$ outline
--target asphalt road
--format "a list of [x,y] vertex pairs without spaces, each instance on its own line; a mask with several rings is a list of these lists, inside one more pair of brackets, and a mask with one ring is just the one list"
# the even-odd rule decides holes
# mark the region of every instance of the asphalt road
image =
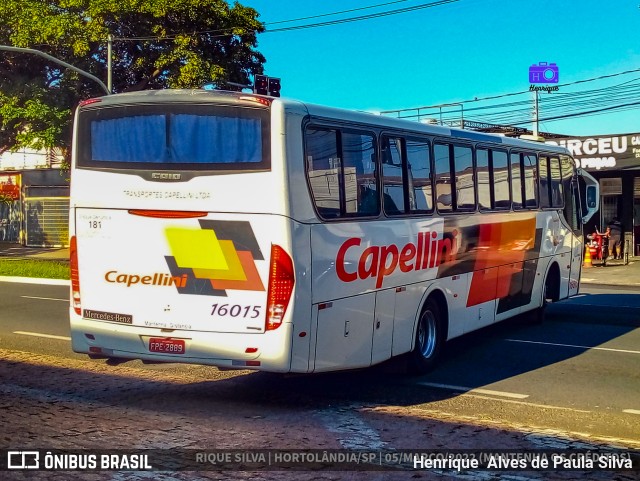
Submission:
[[[600,438],[620,439],[640,443],[640,314],[640,294],[640,290],[629,288],[608,288],[590,286],[583,289],[581,296],[550,307],[547,323],[532,325],[521,319],[497,325],[451,342],[439,367],[428,375],[417,377],[398,376],[402,361],[395,361],[361,372],[277,378],[262,373],[233,377],[240,397],[259,391],[267,404],[283,406],[367,403],[396,406],[432,412],[436,407],[460,418],[487,419],[540,425],[560,431],[585,432]],[[68,287],[17,283],[2,283],[0,307],[0,348],[81,360],[87,358],[70,352],[67,314]],[[220,377],[216,368],[166,365],[144,367],[168,372],[188,372],[205,380]],[[140,362],[130,362],[127,366],[142,367]],[[624,316],[617,314],[622,307],[625,312]]]

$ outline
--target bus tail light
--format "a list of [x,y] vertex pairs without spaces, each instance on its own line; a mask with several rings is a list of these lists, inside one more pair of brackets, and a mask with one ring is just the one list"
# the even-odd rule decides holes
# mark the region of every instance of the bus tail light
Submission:
[[72,236],[70,240],[70,266],[71,288],[72,299],[71,300],[74,311],[81,316],[80,284],[78,266],[77,243],[76,236]]
[[79,102],[79,107],[84,107],[84,106],[92,104],[101,102],[101,99],[99,98],[93,98],[89,99],[83,100]]
[[206,217],[208,213],[204,212],[158,210],[130,209],[127,213],[134,215],[146,217],[157,218],[179,219],[186,218],[193,218]]
[[277,245],[272,245],[271,249],[267,305],[267,313],[265,327],[266,331],[273,330],[279,327],[282,322],[293,291],[295,281],[294,274],[293,263],[291,258],[284,249]]

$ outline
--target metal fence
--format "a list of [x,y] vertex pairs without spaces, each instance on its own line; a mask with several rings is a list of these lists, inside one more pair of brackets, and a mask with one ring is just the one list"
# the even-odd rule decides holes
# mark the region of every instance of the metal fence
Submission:
[[31,247],[64,247],[68,246],[69,214],[69,197],[33,197],[24,199],[25,231],[25,245]]

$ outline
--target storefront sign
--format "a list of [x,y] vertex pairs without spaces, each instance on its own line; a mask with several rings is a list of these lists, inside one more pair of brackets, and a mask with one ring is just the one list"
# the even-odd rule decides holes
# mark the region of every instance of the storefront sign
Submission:
[[20,174],[0,174],[0,198],[3,198],[13,200],[18,200],[20,197]]
[[566,147],[571,153],[576,161],[577,166],[583,168],[588,171],[619,170],[640,169],[640,133],[622,135],[595,137],[583,137],[549,140],[545,143]]

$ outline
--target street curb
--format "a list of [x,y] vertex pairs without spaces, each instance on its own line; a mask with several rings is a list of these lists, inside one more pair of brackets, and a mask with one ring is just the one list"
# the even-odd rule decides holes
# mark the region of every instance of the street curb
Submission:
[[588,279],[590,280],[581,280],[580,283],[582,285],[597,285],[605,287],[626,287],[624,286],[633,287],[640,287],[640,282],[627,282],[603,281],[595,280]]
[[[640,327],[640,307],[632,307],[598,306],[590,305],[581,314],[579,322],[598,323],[602,323],[635,327]],[[548,305],[546,311],[545,316],[550,318],[562,318],[566,316],[575,316],[577,305],[570,302],[560,302]]]
[[19,283],[34,284],[51,285],[70,286],[70,280],[60,279],[33,278],[27,277],[0,276],[0,282],[10,282]]

